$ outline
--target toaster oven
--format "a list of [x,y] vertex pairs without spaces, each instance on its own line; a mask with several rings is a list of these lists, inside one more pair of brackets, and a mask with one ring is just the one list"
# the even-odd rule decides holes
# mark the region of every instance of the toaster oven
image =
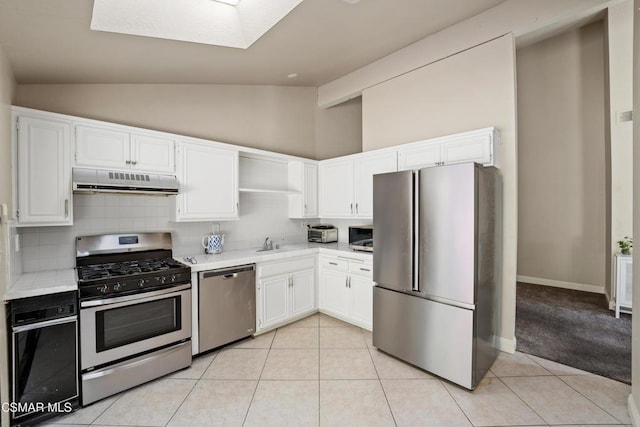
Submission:
[[331,225],[316,225],[308,227],[308,242],[325,243],[330,243],[338,241],[338,229]]

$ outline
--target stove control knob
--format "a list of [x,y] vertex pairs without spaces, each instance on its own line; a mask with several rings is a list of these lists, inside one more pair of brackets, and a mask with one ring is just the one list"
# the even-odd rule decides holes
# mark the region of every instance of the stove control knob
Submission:
[[144,286],[145,282],[145,281],[146,280],[142,279],[138,282],[138,286],[142,288]]
[[103,294],[106,294],[108,291],[108,285],[105,284],[105,285],[100,286],[97,290]]
[[122,286],[120,283],[116,283],[113,287],[114,291],[116,291],[116,292],[120,290]]
[[172,282],[175,282],[177,278],[176,274],[172,274],[171,279]]
[[162,276],[160,277],[160,281],[163,285],[166,281],[166,277],[165,276]]

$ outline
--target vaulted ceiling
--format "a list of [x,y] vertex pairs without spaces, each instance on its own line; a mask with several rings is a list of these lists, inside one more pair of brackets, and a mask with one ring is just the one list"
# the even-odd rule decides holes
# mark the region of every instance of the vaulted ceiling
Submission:
[[[93,2],[84,0],[0,0],[0,41],[18,82],[22,84],[75,83],[166,83],[257,84],[303,86],[320,86],[427,36],[499,4],[503,0],[363,0],[356,3],[351,0],[304,0],[270,30],[247,49],[231,48],[90,30]],[[286,78],[291,73],[299,74],[295,79]]]

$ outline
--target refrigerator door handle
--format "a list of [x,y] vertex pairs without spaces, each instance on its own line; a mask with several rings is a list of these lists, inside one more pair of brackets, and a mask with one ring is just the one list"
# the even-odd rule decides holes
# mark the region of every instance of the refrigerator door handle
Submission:
[[420,171],[413,171],[413,214],[412,219],[414,232],[413,233],[413,272],[412,291],[418,292],[420,291],[419,284],[419,267],[420,257],[419,248],[420,244],[419,237],[420,236],[419,229],[419,209],[420,203],[418,203],[420,192],[420,181],[419,177]]
[[476,304],[470,304],[458,301],[456,301],[445,298],[432,295],[425,295],[424,298],[431,301],[443,304],[454,307],[470,310],[476,310]]

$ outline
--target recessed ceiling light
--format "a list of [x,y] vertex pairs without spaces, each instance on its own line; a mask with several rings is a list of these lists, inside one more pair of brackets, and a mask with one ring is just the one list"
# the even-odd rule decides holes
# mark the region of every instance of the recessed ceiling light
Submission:
[[222,3],[234,6],[238,4],[239,0],[212,0],[221,3]]
[[287,78],[292,79],[296,78],[297,76],[298,78],[298,74],[296,73],[292,73],[288,75]]
[[346,3],[351,4],[355,4],[360,2],[360,0],[342,0]]

